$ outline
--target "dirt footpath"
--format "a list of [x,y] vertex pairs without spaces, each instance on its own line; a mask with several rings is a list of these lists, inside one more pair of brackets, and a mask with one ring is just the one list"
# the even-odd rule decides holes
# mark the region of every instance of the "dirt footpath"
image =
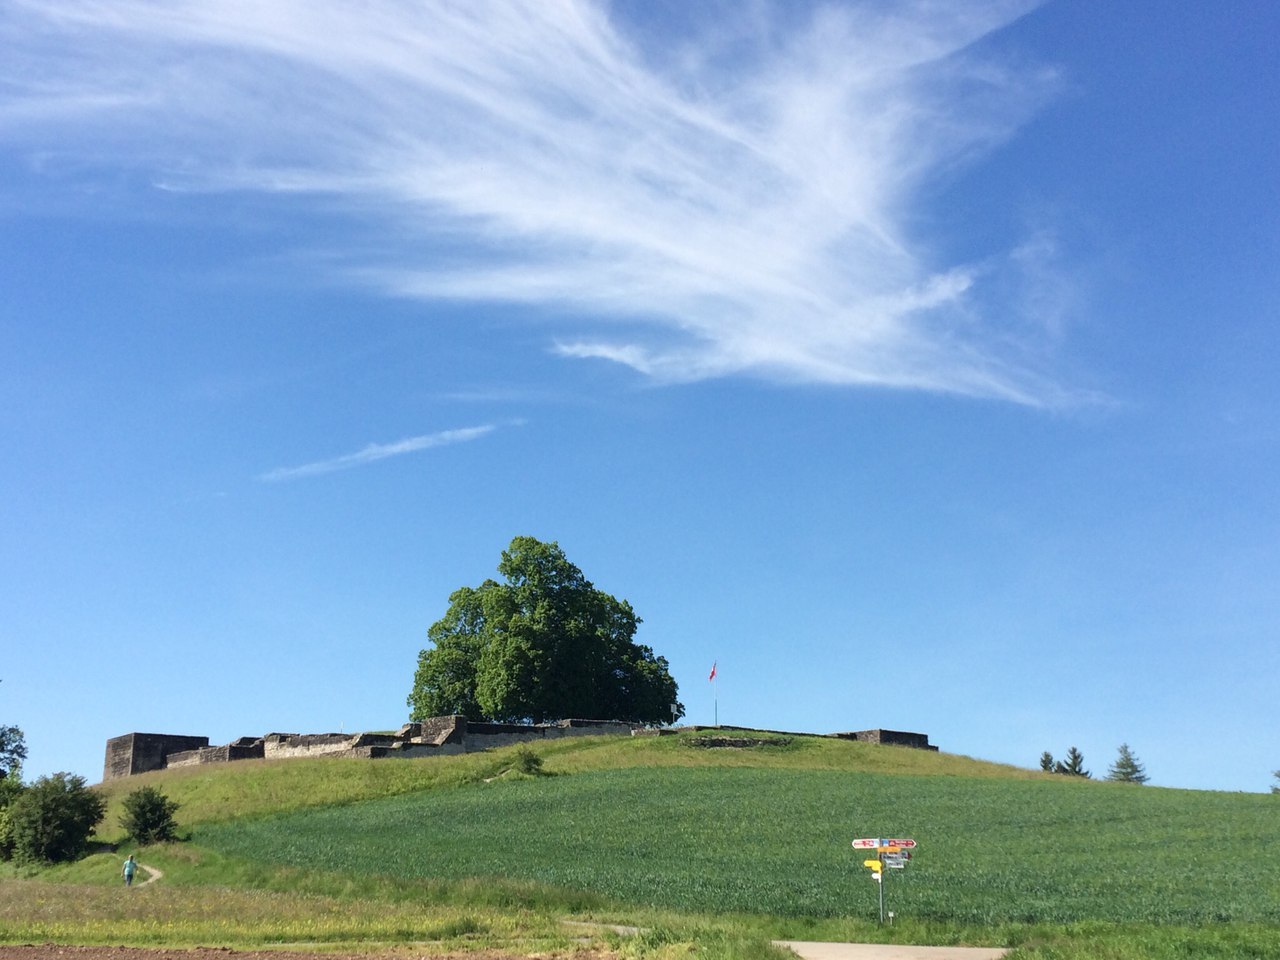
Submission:
[[[238,951],[220,948],[162,949],[47,945],[0,946],[0,960],[410,960],[431,955],[418,952],[409,947],[367,954],[299,953],[288,951]],[[999,960],[1007,951],[994,948],[936,947],[902,945],[873,945],[780,941],[778,945],[791,949],[803,960]],[[465,954],[466,960],[525,960],[496,952]],[[609,960],[609,955],[586,951],[565,956],[578,960]],[[544,954],[541,960],[552,960]]]

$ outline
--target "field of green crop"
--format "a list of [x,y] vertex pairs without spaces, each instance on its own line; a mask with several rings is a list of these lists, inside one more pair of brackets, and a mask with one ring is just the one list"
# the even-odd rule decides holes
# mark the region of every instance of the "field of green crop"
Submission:
[[1198,924],[1231,921],[1280,925],[1280,806],[1269,796],[1137,788],[1059,779],[1021,780],[907,776],[826,770],[711,766],[686,769],[643,767],[489,782],[202,827],[195,839],[226,854],[338,873],[419,878],[510,877],[599,893],[617,902],[701,912],[726,911],[787,917],[868,917],[876,912],[876,887],[848,842],[856,836],[911,836],[920,844],[911,866],[887,875],[887,903],[901,917],[972,924],[1104,921],[1123,923]]
[[[1078,781],[951,755],[810,737],[780,738],[748,750],[695,747],[687,737],[633,738],[604,737],[539,743],[544,776],[521,776],[515,750],[407,761],[300,760],[247,762],[156,772],[98,786],[109,805],[102,852],[73,864],[37,870],[0,865],[0,943],[115,944],[321,947],[358,953],[411,944],[417,954],[562,955],[579,949],[583,920],[631,924],[645,932],[621,939],[596,928],[596,944],[622,960],[783,960],[771,939],[1012,946],[1011,960],[1275,960],[1280,957],[1280,800],[1272,796],[1167,790]],[[190,841],[142,848],[139,860],[165,872],[162,881],[126,892],[119,884],[119,813],[124,796],[142,786],[155,786],[181,804],[177,820]],[[850,839],[885,835],[911,836],[920,842],[910,868],[887,874],[887,906],[897,914],[895,925],[877,925],[877,891]]]

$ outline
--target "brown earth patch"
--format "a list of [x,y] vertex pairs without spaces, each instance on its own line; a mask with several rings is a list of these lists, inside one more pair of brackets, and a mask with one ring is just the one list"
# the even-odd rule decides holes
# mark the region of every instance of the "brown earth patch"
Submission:
[[111,946],[71,946],[45,944],[41,945],[0,945],[0,960],[615,960],[611,954],[595,951],[544,952],[527,955],[516,955],[493,950],[446,954],[433,953],[410,945],[352,953],[348,947],[342,952],[303,952],[285,947],[275,950],[242,950],[202,947],[188,949]]

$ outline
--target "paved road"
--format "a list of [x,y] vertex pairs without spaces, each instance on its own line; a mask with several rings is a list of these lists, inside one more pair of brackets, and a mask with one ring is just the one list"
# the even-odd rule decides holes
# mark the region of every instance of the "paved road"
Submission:
[[998,960],[1008,952],[1002,948],[986,948],[884,944],[858,944],[823,942],[775,941],[777,945],[789,948],[804,960]]
[[[803,960],[1000,960],[1008,951],[1003,948],[986,948],[884,944],[857,944],[837,942],[774,941],[775,945],[790,949]],[[591,931],[607,930],[623,936],[636,935],[642,931],[639,927],[589,922],[562,921],[565,925]]]

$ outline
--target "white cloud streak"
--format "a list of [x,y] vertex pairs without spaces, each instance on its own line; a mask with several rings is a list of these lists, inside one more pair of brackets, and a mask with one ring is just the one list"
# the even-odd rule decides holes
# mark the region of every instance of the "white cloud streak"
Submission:
[[486,435],[496,429],[494,425],[484,425],[417,436],[386,444],[370,444],[355,453],[293,467],[277,468],[263,474],[258,478],[264,482],[281,482],[311,477],[365,465],[382,460],[428,449],[470,441]]
[[786,381],[902,387],[1051,405],[1066,395],[1026,360],[1041,347],[1034,315],[1010,317],[983,302],[983,268],[937,262],[915,228],[927,188],[1010,135],[1052,88],[1052,77],[974,56],[971,45],[1026,12],[1031,0],[851,2],[806,8],[758,6],[748,26],[739,3],[682,10],[684,34],[658,38],[624,18],[633,5],[577,0],[371,0],[362,4],[302,0],[10,0],[0,18],[0,140],[95,165],[141,167],[168,190],[255,191],[335,200],[381,241],[348,239],[340,253],[351,276],[394,295],[528,305],[559,311],[566,324],[552,348],[565,357],[608,359],[667,382],[742,374]]

